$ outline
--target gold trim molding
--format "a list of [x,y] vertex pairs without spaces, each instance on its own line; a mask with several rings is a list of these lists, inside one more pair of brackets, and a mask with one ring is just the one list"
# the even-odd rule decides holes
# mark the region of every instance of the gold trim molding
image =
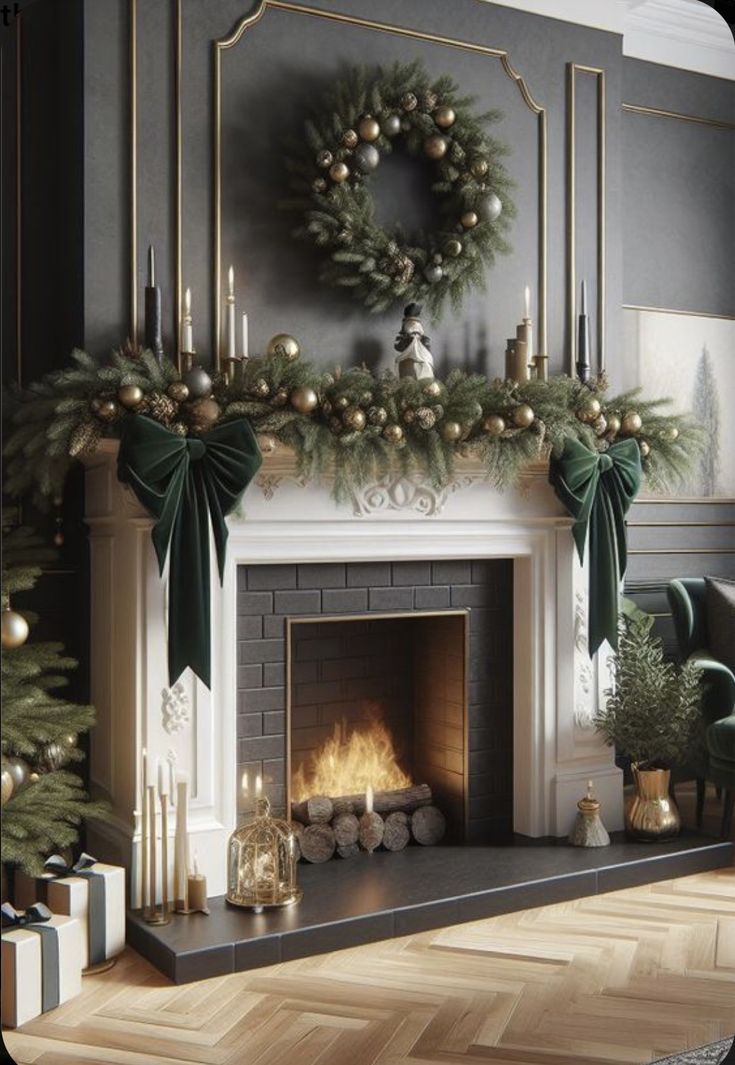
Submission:
[[596,218],[597,240],[597,334],[598,368],[604,371],[606,364],[606,166],[606,86],[604,69],[568,61],[567,66],[567,326],[569,337],[570,363],[569,371],[571,376],[576,376],[577,344],[576,313],[576,78],[578,73],[595,76],[597,85],[597,214]]
[[508,51],[467,41],[403,27],[333,11],[320,10],[287,0],[262,0],[255,11],[241,19],[229,35],[213,42],[214,66],[214,103],[215,113],[214,144],[214,196],[213,301],[213,349],[215,366],[219,366],[221,341],[222,255],[221,213],[222,209],[222,57],[225,51],[237,45],[247,31],[262,19],[269,8],[417,40],[423,41],[499,59],[507,77],[515,83],[525,104],[538,120],[538,318],[539,322],[538,345],[540,354],[547,355],[547,289],[548,221],[547,116],[545,108],[536,101],[522,75],[512,66]]
[[689,311],[676,309],[642,305],[623,304],[621,309],[652,312],[695,317],[704,317],[731,321],[735,321],[735,315],[729,315],[703,311]]
[[15,252],[16,266],[16,372],[18,385],[23,386],[23,343],[22,320],[22,210],[23,206],[22,191],[22,38],[22,12],[15,19],[16,32],[15,49],[16,71],[15,143],[16,214],[15,236],[16,244]]
[[723,131],[735,131],[735,124],[730,122],[658,108],[634,104],[622,103],[620,108],[623,112],[677,120],[705,126]]

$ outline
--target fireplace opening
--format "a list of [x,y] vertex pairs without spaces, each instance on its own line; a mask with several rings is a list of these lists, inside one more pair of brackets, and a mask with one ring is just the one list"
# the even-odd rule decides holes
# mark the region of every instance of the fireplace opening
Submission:
[[467,836],[468,726],[468,610],[432,613],[290,619],[287,628],[287,774],[289,807],[298,820],[310,799],[326,795],[338,810],[363,813],[368,790],[377,810],[404,812],[431,804],[446,818],[446,842],[464,842]]

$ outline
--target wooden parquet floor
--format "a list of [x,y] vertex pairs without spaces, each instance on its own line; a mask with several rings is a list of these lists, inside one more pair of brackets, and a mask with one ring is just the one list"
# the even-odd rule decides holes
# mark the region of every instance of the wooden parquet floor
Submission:
[[735,871],[713,872],[513,914],[179,987],[172,985],[130,950],[110,973],[85,979],[82,996],[3,1038],[15,1061],[40,1065],[481,1065],[556,1065],[640,1063],[717,1040],[735,1032]]

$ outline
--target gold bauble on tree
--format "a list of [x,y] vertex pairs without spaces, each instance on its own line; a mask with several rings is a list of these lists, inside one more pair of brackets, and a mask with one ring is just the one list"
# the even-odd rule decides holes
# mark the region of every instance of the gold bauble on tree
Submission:
[[365,413],[360,407],[354,406],[350,406],[344,412],[342,416],[345,427],[353,431],[361,431],[365,428],[367,421]]
[[493,414],[486,417],[483,422],[483,428],[490,436],[499,436],[506,430],[506,423],[503,417]]
[[318,398],[317,394],[313,388],[306,386],[302,386],[293,390],[290,398],[291,404],[297,412],[304,415],[313,411],[318,406]]
[[259,398],[267,398],[270,394],[270,387],[267,381],[263,378],[259,378],[254,383],[252,387],[252,391],[255,396]]
[[384,426],[387,421],[387,412],[384,407],[374,406],[369,408],[368,413],[368,420],[371,425],[380,426]]
[[521,404],[512,411],[512,419],[515,426],[519,428],[526,428],[530,427],[534,420],[535,415],[531,407],[527,404]]
[[590,423],[594,421],[601,414],[601,405],[598,399],[594,397],[588,397],[585,401],[581,408],[577,410],[576,415],[579,420]]
[[607,430],[610,435],[614,436],[621,430],[621,420],[619,416],[615,414],[610,414],[607,418]]
[[640,416],[637,412],[627,412],[622,420],[621,428],[624,433],[629,435],[633,435],[641,431],[642,425],[642,420]]
[[143,398],[143,390],[138,386],[133,384],[121,385],[118,390],[117,397],[120,403],[128,409],[133,409],[139,405]]
[[343,183],[349,176],[349,169],[345,163],[340,161],[341,162],[336,162],[329,168],[329,175],[332,180],[337,183]]
[[466,229],[474,228],[479,223],[478,215],[473,211],[467,211],[462,214],[460,219],[462,226]]
[[29,768],[28,764],[22,759],[17,757],[13,757],[6,760],[4,767],[10,774],[13,784],[13,790],[17,791],[28,782]]
[[167,395],[173,400],[178,403],[185,402],[189,397],[189,390],[186,384],[182,381],[177,381],[170,384],[167,389]]
[[360,120],[358,127],[358,134],[363,141],[370,142],[374,141],[380,136],[380,126],[377,120],[371,116],[367,115]]
[[343,146],[349,149],[354,149],[358,143],[359,138],[357,132],[353,129],[348,129],[343,132],[341,139]]
[[206,397],[193,402],[188,409],[188,417],[193,430],[197,432],[203,433],[212,428],[219,418],[221,413],[219,405],[212,397]]
[[439,127],[443,129],[448,129],[456,122],[456,114],[450,106],[446,105],[442,105],[435,110],[434,115],[434,120]]
[[444,250],[445,254],[453,258],[459,257],[463,249],[461,241],[455,238],[451,238],[444,244]]
[[293,336],[284,333],[280,333],[275,335],[269,340],[267,345],[266,354],[270,357],[278,356],[285,357],[290,361],[296,361],[300,356],[300,347],[297,340]]
[[442,387],[441,383],[435,380],[431,380],[424,386],[423,390],[426,395],[432,397],[439,397],[442,392]]
[[382,435],[390,444],[399,444],[403,439],[403,430],[399,425],[393,424],[385,425]]
[[488,164],[486,160],[482,159],[477,159],[472,162],[470,167],[472,175],[476,178],[479,179],[485,176],[488,171]]
[[112,421],[119,415],[120,411],[119,405],[113,399],[107,399],[101,401],[96,412],[99,418],[105,421]]
[[1,637],[2,649],[11,650],[21,647],[27,640],[29,633],[29,627],[25,618],[8,605],[2,612],[2,620]]
[[454,442],[460,439],[462,432],[462,428],[459,422],[451,420],[444,423],[441,428],[441,434],[445,442]]
[[437,161],[443,158],[446,154],[448,146],[446,138],[438,134],[433,134],[424,139],[423,149],[426,156],[430,159]]

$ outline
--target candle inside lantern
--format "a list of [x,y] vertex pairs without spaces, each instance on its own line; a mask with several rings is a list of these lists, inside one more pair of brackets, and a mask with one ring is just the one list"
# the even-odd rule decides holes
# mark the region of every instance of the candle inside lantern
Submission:
[[242,359],[249,359],[249,334],[248,317],[246,313],[242,313]]
[[366,790],[365,803],[365,811],[369,814],[373,812],[374,794],[372,786],[368,785]]
[[236,352],[235,295],[234,282],[234,269],[231,265],[228,272],[227,314],[226,327],[227,331],[226,352],[226,358],[236,358]]
[[194,353],[193,335],[192,309],[191,289],[187,287],[184,297],[184,305],[182,323],[181,348],[184,353]]
[[259,799],[262,795],[262,779],[261,775],[256,775],[255,788],[255,797]]
[[145,346],[154,353],[160,363],[163,358],[161,307],[161,289],[156,284],[155,251],[152,245],[148,248],[148,283],[145,290]]

